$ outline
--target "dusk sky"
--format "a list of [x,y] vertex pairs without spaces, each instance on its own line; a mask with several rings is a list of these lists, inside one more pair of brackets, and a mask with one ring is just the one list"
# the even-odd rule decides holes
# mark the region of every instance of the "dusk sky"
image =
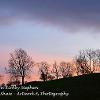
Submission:
[[33,60],[37,62],[42,61],[46,61],[50,62],[57,61],[67,61],[67,59],[70,59],[76,55],[80,49],[93,48],[100,48],[100,0],[0,0],[0,66],[7,66],[10,52],[14,52],[12,51],[17,48],[22,48],[27,51],[29,55],[33,58]]

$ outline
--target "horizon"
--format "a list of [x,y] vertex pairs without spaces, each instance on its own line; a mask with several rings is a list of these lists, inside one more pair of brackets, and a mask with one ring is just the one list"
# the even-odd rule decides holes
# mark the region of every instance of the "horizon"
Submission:
[[100,19],[99,20],[100,14],[100,1],[98,0],[74,0],[70,1],[70,0],[40,0],[20,0],[22,1],[14,0],[0,0],[0,57],[0,71],[3,75],[4,71],[4,67],[8,66],[9,53],[11,53],[17,48],[21,48],[25,50],[33,59],[33,61],[37,62],[46,61],[51,64],[55,61],[59,62],[63,61],[67,62],[72,60],[77,54],[80,50],[83,50],[89,48],[96,49],[100,48]]

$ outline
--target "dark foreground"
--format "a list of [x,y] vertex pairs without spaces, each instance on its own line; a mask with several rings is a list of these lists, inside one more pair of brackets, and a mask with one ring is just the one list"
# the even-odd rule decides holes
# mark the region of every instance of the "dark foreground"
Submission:
[[[56,80],[45,82],[30,82],[24,85],[24,87],[26,87],[30,89],[18,89],[20,90],[12,89],[14,90],[10,89],[3,89],[5,90],[1,89],[0,91],[2,92],[3,90],[5,94],[6,93],[10,92],[14,95],[8,96],[4,95],[1,97],[8,97],[12,98],[12,100],[20,98],[21,99],[25,99],[25,98],[29,99],[30,97],[35,100],[38,99],[44,100],[42,99],[50,100],[54,100],[52,99],[59,100],[65,100],[63,99],[70,100],[100,100],[100,74],[92,74],[88,75],[80,76],[68,78]],[[33,88],[30,88],[31,86]],[[29,94],[30,93],[32,94]]]

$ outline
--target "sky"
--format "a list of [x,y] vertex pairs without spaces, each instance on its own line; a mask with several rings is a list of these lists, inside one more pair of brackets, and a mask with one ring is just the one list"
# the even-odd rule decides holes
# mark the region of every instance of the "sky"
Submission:
[[0,0],[0,62],[1,70],[0,70],[2,73],[4,69],[3,68],[8,65],[9,53],[13,52],[14,49],[21,48],[27,51],[29,55],[33,58],[33,60],[37,62],[44,61],[48,61],[49,63],[53,63],[54,61],[58,61],[58,62],[62,61],[66,61],[72,58],[82,49],[92,48],[93,49],[100,48],[100,0]]

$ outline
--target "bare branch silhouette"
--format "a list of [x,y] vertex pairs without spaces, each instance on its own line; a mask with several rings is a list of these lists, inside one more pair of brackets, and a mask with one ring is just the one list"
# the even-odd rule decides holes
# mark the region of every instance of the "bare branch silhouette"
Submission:
[[33,63],[32,59],[28,56],[27,52],[22,49],[16,49],[13,54],[12,52],[10,55],[9,64],[9,68],[8,72],[12,75],[13,75],[13,77],[17,78],[21,77],[22,83],[23,85],[24,83],[24,81],[25,77],[29,75],[30,74],[29,71],[30,73],[32,66],[33,68]]
[[58,79],[60,75],[60,72],[59,67],[56,62],[56,60],[54,64],[53,65],[52,72],[55,76],[57,80]]
[[41,61],[39,70],[40,74],[40,79],[44,81],[47,81],[48,80],[49,70],[49,66],[47,62],[42,62]]
[[63,78],[67,77],[71,77],[73,73],[73,67],[71,63],[61,62],[60,65],[60,71]]

